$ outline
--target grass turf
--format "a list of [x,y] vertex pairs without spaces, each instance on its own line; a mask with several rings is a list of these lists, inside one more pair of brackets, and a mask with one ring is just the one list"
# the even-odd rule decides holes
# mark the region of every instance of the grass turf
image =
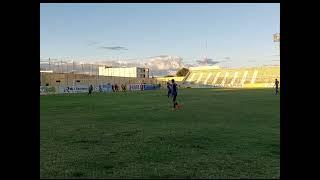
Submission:
[[280,178],[280,96],[275,96],[272,89],[181,89],[176,100],[184,106],[181,110],[173,111],[171,102],[166,96],[166,90],[153,91],[101,94],[97,93],[92,96],[85,94],[57,95],[41,96],[40,101],[40,178],[47,178]]

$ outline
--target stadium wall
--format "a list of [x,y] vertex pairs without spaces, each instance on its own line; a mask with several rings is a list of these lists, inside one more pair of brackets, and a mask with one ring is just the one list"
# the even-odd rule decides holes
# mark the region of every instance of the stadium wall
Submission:
[[120,85],[123,84],[136,84],[140,83],[153,84],[159,84],[157,80],[154,78],[145,78],[123,77],[114,77],[106,76],[88,75],[84,74],[64,73],[40,73],[40,86],[65,86],[84,85],[89,86],[91,83],[93,86],[97,86],[101,84],[109,84],[107,83]]

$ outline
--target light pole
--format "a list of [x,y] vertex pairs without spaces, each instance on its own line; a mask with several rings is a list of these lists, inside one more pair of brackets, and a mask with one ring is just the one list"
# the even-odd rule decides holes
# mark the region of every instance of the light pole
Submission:
[[48,63],[49,61],[49,70],[51,70],[51,68],[50,57]]
[[93,68],[93,64],[91,64],[91,72],[90,76],[92,76]]
[[83,68],[83,62],[80,62],[81,66],[81,70],[83,74],[84,73]]
[[60,61],[61,69],[61,73],[63,73],[63,69],[62,60]]
[[72,70],[74,73],[74,60],[72,60]]

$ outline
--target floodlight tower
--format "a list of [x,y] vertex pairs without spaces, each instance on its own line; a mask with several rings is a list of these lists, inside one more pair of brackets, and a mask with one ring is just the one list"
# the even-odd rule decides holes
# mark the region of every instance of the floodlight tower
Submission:
[[278,48],[279,55],[277,56],[280,56],[280,33],[277,33],[273,34],[273,42],[275,43],[277,50]]
[[205,53],[204,62],[207,66],[208,64],[209,59],[207,55],[208,54],[207,47],[207,41],[206,39],[205,49]]
[[273,34],[273,42],[275,43],[276,47],[276,48],[280,50],[280,33],[277,33]]

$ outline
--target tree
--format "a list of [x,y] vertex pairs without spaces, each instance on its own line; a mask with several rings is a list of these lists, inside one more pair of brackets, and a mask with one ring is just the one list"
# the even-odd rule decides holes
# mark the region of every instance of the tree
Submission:
[[186,76],[188,74],[189,70],[190,69],[185,68],[183,68],[179,70],[176,74],[178,76]]

